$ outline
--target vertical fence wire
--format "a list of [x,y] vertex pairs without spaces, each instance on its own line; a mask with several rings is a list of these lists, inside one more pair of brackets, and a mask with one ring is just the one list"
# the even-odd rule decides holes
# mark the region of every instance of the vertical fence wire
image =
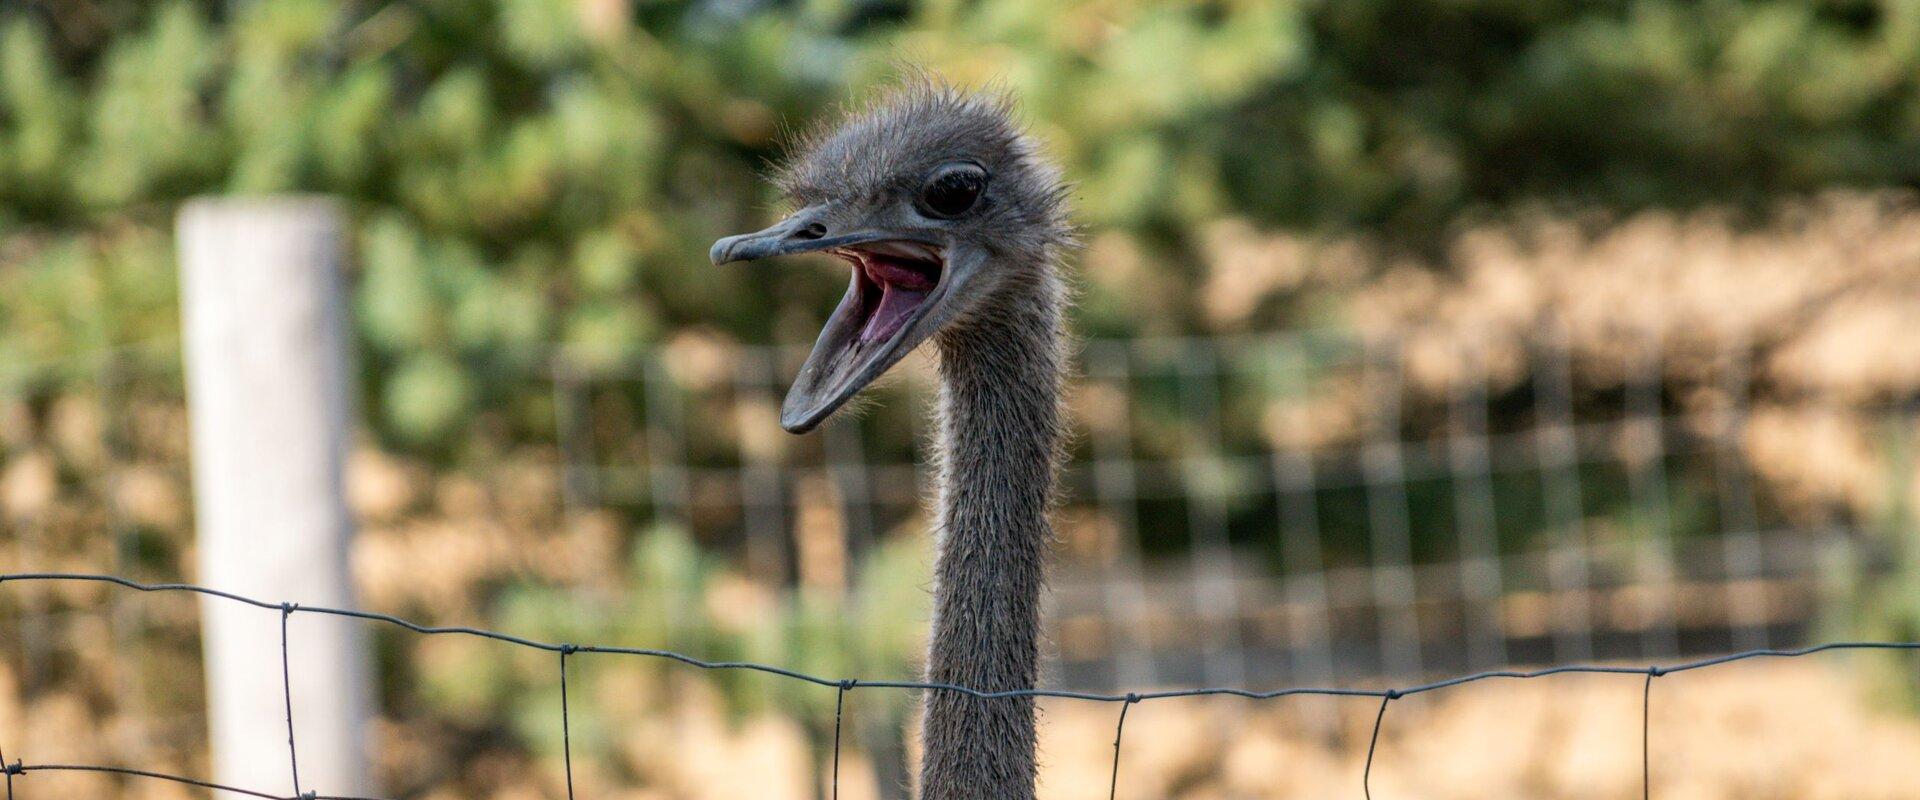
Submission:
[[1586,531],[1577,435],[1573,415],[1573,368],[1564,324],[1547,324],[1538,336],[1542,342],[1535,371],[1536,396],[1535,409],[1541,423],[1535,441],[1547,527],[1547,577],[1552,599],[1548,624],[1552,631],[1555,661],[1584,661],[1593,658],[1593,628],[1590,609],[1583,600],[1592,588],[1589,569],[1590,545]]
[[303,794],[300,781],[293,715],[293,706],[290,676],[290,660],[288,638],[289,618],[298,605],[284,602],[280,604],[280,647],[288,749],[292,781],[295,795]]
[[583,385],[586,379],[563,353],[553,358],[549,365],[549,377],[552,389],[551,398],[554,408],[554,438],[561,461],[560,497],[565,518],[571,522],[598,502],[594,492],[595,476],[591,461],[593,450],[591,443],[592,418],[590,393]]
[[1113,679],[1107,688],[1155,683],[1160,680],[1150,655],[1155,643],[1147,618],[1145,579],[1141,568],[1138,476],[1133,458],[1132,415],[1132,363],[1128,349],[1111,342],[1089,344],[1086,353],[1086,374],[1096,385],[1107,390],[1106,419],[1090,425],[1092,493],[1095,503],[1105,510],[1115,530],[1101,578],[1103,596],[1114,619],[1107,628],[1124,632],[1125,647],[1113,648]]
[[[748,438],[740,437],[736,443],[739,454],[739,468],[736,476],[743,518],[743,539],[749,573],[769,583],[778,584],[786,571],[785,545],[780,534],[789,527],[786,521],[786,474],[778,447],[750,446]],[[735,364],[733,408],[737,425],[743,430],[770,428],[772,422],[753,413],[759,409],[775,410],[771,386],[775,380],[772,358],[765,350],[752,350]]]
[[1642,529],[1638,581],[1642,599],[1639,610],[1643,626],[1639,643],[1643,653],[1650,657],[1673,657],[1680,652],[1676,597],[1678,586],[1673,518],[1670,509],[1667,434],[1661,396],[1664,363],[1660,333],[1651,330],[1636,338],[1626,357],[1623,435],[1627,441],[1625,468],[1628,499]]
[[[1338,672],[1334,648],[1334,607],[1330,598],[1317,488],[1317,468],[1307,439],[1311,434],[1308,424],[1295,419],[1279,431],[1270,456],[1271,486],[1277,518],[1275,522],[1280,545],[1282,593],[1289,611],[1287,630],[1291,675],[1302,681],[1331,681]],[[1273,342],[1270,368],[1280,373],[1276,382],[1286,386],[1302,386],[1311,381],[1313,353],[1300,338]],[[1287,413],[1298,413],[1299,398],[1288,397]]]
[[1110,782],[1109,800],[1117,800],[1117,781],[1125,723],[1129,709],[1141,699],[1137,693],[1129,693],[1122,705],[1116,728],[1116,736],[1113,744],[1114,752]]
[[1389,690],[1381,695],[1381,700],[1370,738],[1363,769],[1363,779],[1362,783],[1363,795],[1367,800],[1371,800],[1371,786],[1370,781],[1371,771],[1375,758],[1380,734],[1388,704],[1402,695],[1398,690]]
[[571,800],[575,797],[571,751],[570,722],[567,671],[567,658],[579,649],[575,645],[568,644],[560,646],[558,655],[560,699],[563,741],[563,764],[567,797]]
[[1467,669],[1483,669],[1507,663],[1504,624],[1499,612],[1504,583],[1489,453],[1485,345],[1476,339],[1462,344],[1462,368],[1449,387],[1447,453],[1447,466],[1450,470],[1458,568],[1464,620],[1467,629]]
[[1653,680],[1663,673],[1658,666],[1648,668],[1643,686],[1642,721],[1642,756],[1643,800],[1650,800],[1651,795],[1650,746],[1650,697]]
[[844,705],[847,694],[857,685],[858,681],[853,679],[842,679],[837,687],[834,720],[833,747],[831,769],[831,800],[839,800],[840,769]]
[[1403,420],[1403,376],[1398,359],[1387,358],[1381,343],[1369,343],[1363,356],[1363,394],[1373,412],[1360,455],[1370,542],[1371,587],[1375,604],[1382,673],[1406,677],[1424,673],[1422,636],[1419,622],[1407,490],[1407,479],[1400,427]]
[[1210,683],[1244,683],[1247,673],[1247,649],[1240,631],[1242,613],[1223,496],[1231,479],[1221,458],[1223,439],[1221,427],[1220,368],[1216,350],[1185,340],[1174,349],[1178,360],[1171,373],[1179,385],[1178,397],[1189,416],[1188,434],[1180,455],[1179,484],[1185,503],[1194,612],[1206,630],[1203,658],[1204,679]]
[[848,419],[841,424],[829,425],[821,432],[826,471],[839,494],[842,519],[841,532],[843,545],[850,554],[869,550],[878,538],[879,515],[876,507],[880,501],[874,490],[874,482],[861,438],[862,427],[859,419]]
[[[112,348],[103,354],[96,372],[98,385],[97,406],[101,421],[100,439],[105,458],[101,468],[102,502],[111,531],[113,544],[109,558],[110,570],[117,574],[139,574],[142,533],[131,518],[126,499],[127,473],[138,456],[132,437],[130,415],[132,382],[140,369],[137,357]],[[152,715],[146,711],[146,674],[137,668],[127,669],[116,663],[110,679],[115,689],[115,705],[131,719],[115,747],[138,749],[151,738],[145,729]],[[144,631],[143,606],[123,596],[117,599],[108,616],[109,632],[117,646],[130,649]]]
[[689,524],[693,502],[691,472],[692,463],[684,432],[685,411],[677,379],[657,353],[645,359],[642,365],[647,451],[647,472],[649,476],[649,501],[653,504],[658,520],[684,525]]
[[1745,342],[1738,338],[1722,347],[1719,382],[1720,405],[1716,411],[1714,441],[1716,490],[1721,518],[1723,567],[1726,573],[1727,594],[1733,649],[1754,649],[1768,646],[1767,622],[1770,616],[1767,597],[1759,582],[1764,570],[1764,560],[1758,540],[1760,525],[1758,506],[1743,458],[1750,379],[1749,351]]

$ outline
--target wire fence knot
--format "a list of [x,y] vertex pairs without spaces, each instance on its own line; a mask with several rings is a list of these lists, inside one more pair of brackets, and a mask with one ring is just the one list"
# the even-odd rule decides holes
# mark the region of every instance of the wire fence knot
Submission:
[[290,602],[282,602],[278,605],[283,616],[289,615],[299,608],[299,604]]
[[1142,699],[1141,695],[1137,693],[1130,693],[1125,696],[1125,703],[1129,705],[1139,703]]
[[564,656],[573,654],[579,651],[579,647],[572,644],[562,644],[559,648],[560,654]]
[[24,775],[25,769],[22,761],[18,760],[4,765],[4,768],[0,768],[0,774],[11,775]]
[[1399,699],[1404,696],[1404,692],[1398,689],[1388,689],[1384,695],[1384,699],[1389,701]]
[[845,692],[850,691],[858,685],[859,680],[850,678],[839,681],[838,687],[841,692]]
[[300,800],[316,800],[318,796],[317,791],[309,790],[299,795]]
[[1648,667],[1647,671],[1648,677],[1661,677],[1668,673],[1667,669],[1656,665]]

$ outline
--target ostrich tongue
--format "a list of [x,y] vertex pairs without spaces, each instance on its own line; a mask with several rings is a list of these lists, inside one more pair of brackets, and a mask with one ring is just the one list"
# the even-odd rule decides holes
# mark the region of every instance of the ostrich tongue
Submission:
[[[938,282],[939,262],[874,251],[855,251],[862,282],[862,303],[869,317],[860,335],[861,343],[870,343],[886,339],[896,334],[924,303]],[[877,300],[871,296],[877,292]]]

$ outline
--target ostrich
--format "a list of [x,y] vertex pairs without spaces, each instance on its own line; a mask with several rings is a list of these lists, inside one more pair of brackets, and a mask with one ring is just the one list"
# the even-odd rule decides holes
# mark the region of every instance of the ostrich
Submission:
[[[777,181],[798,212],[766,230],[720,239],[709,253],[715,265],[797,253],[824,251],[852,265],[849,289],[825,325],[783,404],[780,424],[791,433],[808,432],[923,341],[934,341],[940,376],[937,436],[938,482],[934,610],[925,679],[988,691],[1031,689],[1036,683],[1040,594],[1045,556],[1053,537],[1048,519],[1061,437],[1059,411],[1063,355],[1062,312],[1067,300],[1058,262],[1073,243],[1060,176],[1012,118],[1011,101],[923,82],[896,89],[871,107],[804,141]],[[980,699],[950,691],[925,692],[919,796],[925,800],[1028,800],[1035,795],[1035,714],[1031,697]]]

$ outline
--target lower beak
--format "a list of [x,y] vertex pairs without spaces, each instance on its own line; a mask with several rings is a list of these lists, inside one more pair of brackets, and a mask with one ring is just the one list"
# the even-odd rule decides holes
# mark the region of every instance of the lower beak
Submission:
[[873,229],[832,236],[810,211],[804,211],[760,232],[723,238],[713,245],[710,255],[715,265],[798,253],[831,251],[854,266],[848,290],[823,327],[782,406],[781,425],[793,434],[812,430],[929,336],[943,314],[938,314],[953,286],[947,252],[912,233]]

